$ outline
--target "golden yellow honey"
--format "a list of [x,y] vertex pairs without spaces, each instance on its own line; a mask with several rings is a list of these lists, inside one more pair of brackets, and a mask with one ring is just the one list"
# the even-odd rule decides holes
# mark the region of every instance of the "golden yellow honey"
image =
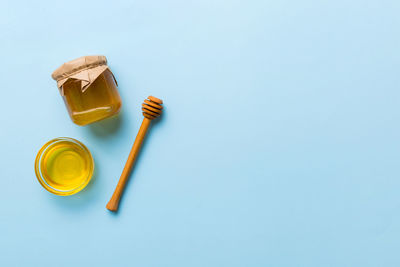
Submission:
[[39,183],[47,190],[58,195],[71,195],[76,193],[83,189],[89,182],[93,173],[94,165],[92,157],[88,149],[80,142],[74,139],[65,137],[51,140],[42,147],[37,155],[35,163],[35,170]]
[[86,125],[112,116],[117,114],[121,107],[121,99],[118,92],[117,83],[113,74],[108,66],[106,57],[102,55],[92,55],[80,57],[64,63],[51,74],[52,78],[57,81],[57,86],[59,89],[71,118],[73,122],[79,125]]
[[102,73],[85,91],[81,91],[81,81],[71,80],[65,83],[62,87],[64,93],[63,98],[68,110],[70,116],[74,123],[80,125],[84,125],[92,123],[114,115],[118,113],[121,107],[121,101],[114,78],[111,72],[107,70]]

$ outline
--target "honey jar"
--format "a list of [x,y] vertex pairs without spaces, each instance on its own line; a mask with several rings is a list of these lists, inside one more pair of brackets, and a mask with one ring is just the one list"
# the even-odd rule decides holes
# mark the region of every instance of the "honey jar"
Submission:
[[57,81],[58,87],[65,103],[70,116],[73,122],[81,126],[89,124],[112,116],[118,114],[121,107],[121,99],[118,92],[116,79],[107,64],[107,60],[105,56],[97,55],[99,56],[85,56],[65,63],[52,73],[52,78]]

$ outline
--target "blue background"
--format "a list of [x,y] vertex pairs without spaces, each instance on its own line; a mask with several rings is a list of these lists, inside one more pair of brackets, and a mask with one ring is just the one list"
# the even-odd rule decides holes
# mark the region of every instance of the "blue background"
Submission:
[[[386,266],[400,266],[400,219],[399,120],[400,2],[379,0],[338,1],[216,1],[46,1],[2,1],[0,6],[1,174],[0,266]],[[85,127],[73,125],[50,73],[65,61],[89,54],[105,54],[118,81],[124,107],[119,117]],[[45,141],[62,136],[74,137],[86,144],[95,158],[96,176],[85,190],[74,196],[60,198],[45,191],[36,180],[33,167],[36,154]],[[112,194],[142,119],[140,105],[149,94],[165,100],[164,116],[151,128],[117,214],[108,213],[105,206]]]

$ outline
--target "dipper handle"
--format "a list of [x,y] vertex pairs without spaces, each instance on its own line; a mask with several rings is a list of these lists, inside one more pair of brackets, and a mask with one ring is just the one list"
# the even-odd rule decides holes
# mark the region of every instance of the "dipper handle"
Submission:
[[120,178],[115,190],[110,200],[106,206],[107,209],[111,211],[117,211],[118,209],[119,203],[133,166],[136,159],[138,155],[145,136],[148,128],[150,124],[151,120],[161,115],[163,107],[161,105],[163,102],[159,99],[152,96],[149,96],[142,105],[142,111],[145,118],[144,118],[129,155],[127,161],[123,170]]
[[151,120],[144,118],[131,150],[124,168],[118,183],[112,196],[110,200],[106,206],[107,209],[111,211],[117,211],[118,209],[119,203],[131,171],[138,154],[139,154],[140,149],[148,128],[150,124]]

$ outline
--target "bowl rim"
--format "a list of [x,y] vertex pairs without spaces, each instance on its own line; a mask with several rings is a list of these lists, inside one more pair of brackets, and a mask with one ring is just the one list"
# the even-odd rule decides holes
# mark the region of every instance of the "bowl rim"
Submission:
[[[42,186],[44,188],[48,191],[56,195],[67,196],[75,194],[79,192],[84,188],[85,188],[92,178],[94,169],[94,161],[91,153],[87,147],[82,143],[74,138],[66,137],[59,137],[51,140],[45,143],[38,152],[35,159],[35,171],[36,177],[39,182]],[[49,185],[46,180],[42,174],[41,169],[41,165],[42,157],[50,146],[58,142],[63,142],[61,141],[73,143],[79,146],[86,152],[90,159],[90,171],[87,176],[85,180],[78,186],[70,190],[60,190]]]

